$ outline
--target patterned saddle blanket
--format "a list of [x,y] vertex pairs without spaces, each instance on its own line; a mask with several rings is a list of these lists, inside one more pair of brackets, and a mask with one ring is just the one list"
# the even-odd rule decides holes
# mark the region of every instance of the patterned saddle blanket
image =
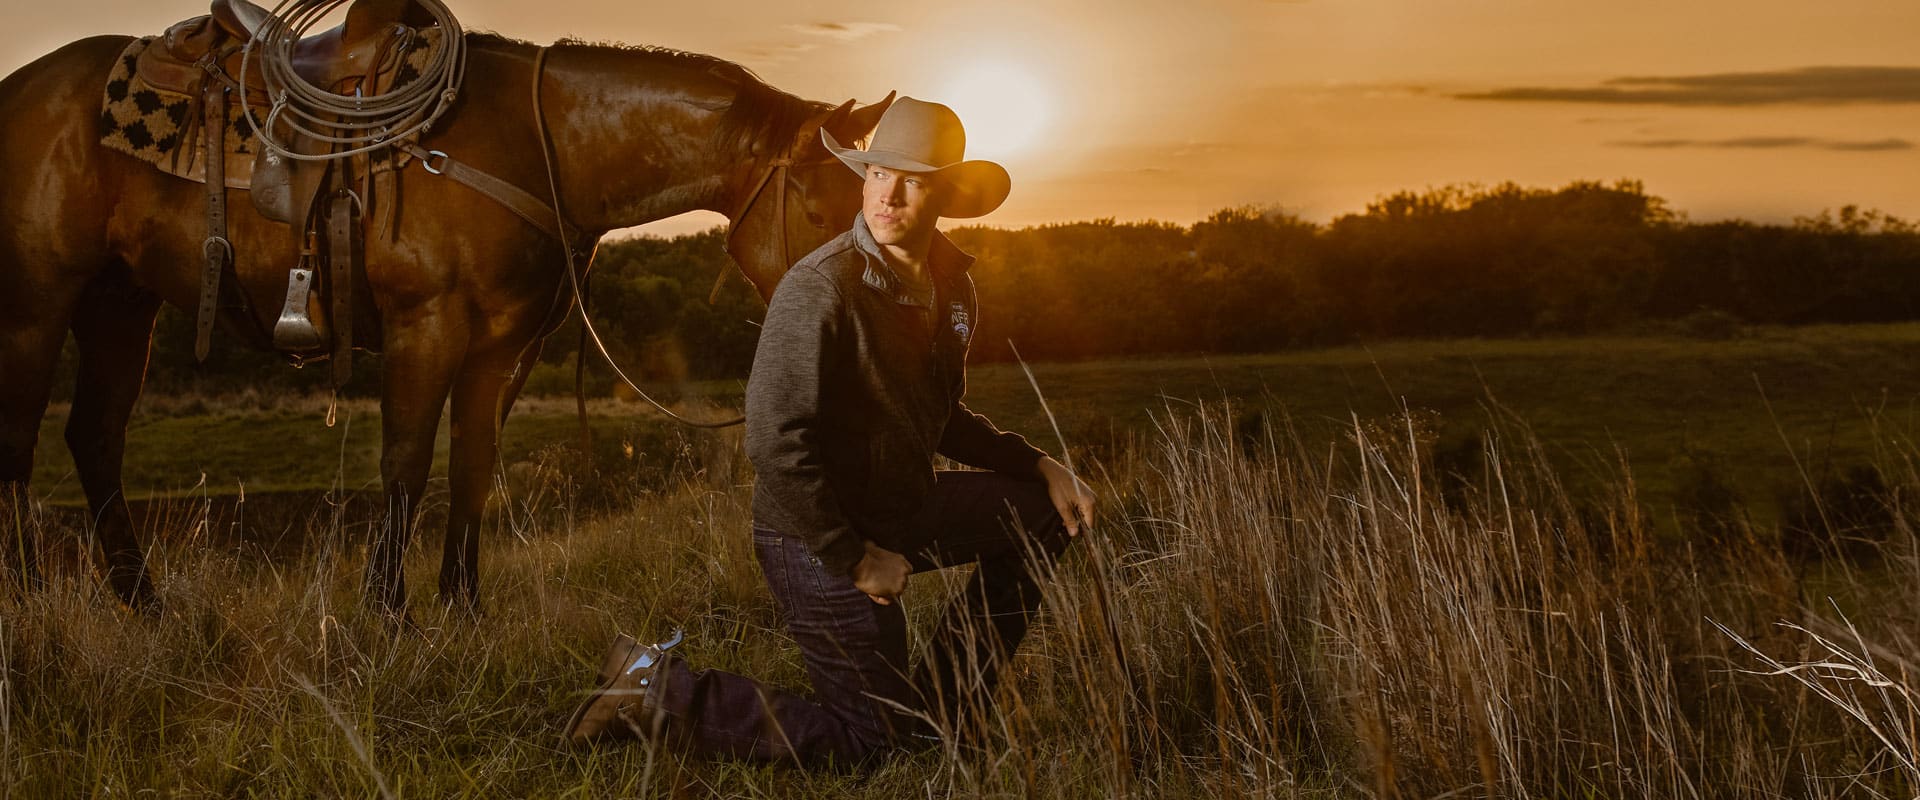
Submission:
[[[103,91],[100,144],[135,158],[167,174],[202,183],[206,182],[205,138],[197,128],[202,120],[198,81],[213,79],[236,85],[228,70],[237,71],[237,40],[220,43],[234,51],[224,59],[214,50],[216,59],[228,65],[218,78],[197,64],[181,62],[177,42],[182,27],[197,31],[214,27],[207,16],[179,24],[165,35],[144,37],[131,42],[115,62]],[[255,162],[262,149],[254,128],[265,123],[264,92],[255,67],[250,69],[248,106],[242,109],[237,90],[229,92],[228,122],[225,133],[225,186],[238,189],[250,188]],[[404,44],[392,50],[385,66],[375,74],[371,93],[390,91],[417,79],[438,48],[442,30],[431,27],[417,31],[409,29]],[[376,160],[373,171],[382,172],[404,165],[406,155],[397,151]]]

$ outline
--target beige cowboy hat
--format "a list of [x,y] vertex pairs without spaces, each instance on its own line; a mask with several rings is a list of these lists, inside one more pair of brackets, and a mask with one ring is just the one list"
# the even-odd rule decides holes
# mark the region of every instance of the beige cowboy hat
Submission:
[[883,113],[865,150],[842,146],[824,126],[820,131],[826,147],[858,174],[865,175],[868,164],[909,172],[937,173],[952,192],[940,214],[954,219],[985,216],[1002,204],[1010,192],[1012,179],[1004,167],[991,161],[964,159],[965,133],[958,115],[945,105],[901,96]]

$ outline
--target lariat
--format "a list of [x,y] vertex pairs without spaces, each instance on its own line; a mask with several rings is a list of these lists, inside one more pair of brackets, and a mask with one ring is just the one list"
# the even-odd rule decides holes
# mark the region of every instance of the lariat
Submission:
[[[464,77],[466,52],[463,32],[450,10],[439,0],[414,0],[432,15],[443,34],[419,78],[383,93],[343,95],[309,82],[293,69],[293,46],[329,13],[353,0],[282,0],[244,47],[239,78],[242,107],[248,102],[247,63],[255,59],[261,64],[262,92],[272,105],[264,124],[246,116],[255,134],[269,151],[294,160],[325,161],[369,153],[424,133],[453,105]],[[302,137],[331,145],[322,153],[300,153],[288,145]],[[293,134],[283,141],[274,132],[281,123]]]

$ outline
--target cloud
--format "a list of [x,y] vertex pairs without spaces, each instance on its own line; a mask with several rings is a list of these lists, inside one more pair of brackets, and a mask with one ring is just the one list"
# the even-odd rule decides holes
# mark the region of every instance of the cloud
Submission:
[[843,42],[855,41],[875,34],[899,32],[903,29],[899,26],[891,23],[855,21],[857,22],[817,22],[785,25],[786,29],[807,35],[827,38]]
[[745,48],[741,51],[746,55],[770,63],[779,63],[792,61],[807,53],[817,49],[819,45],[815,43],[790,43],[773,45],[758,45]]
[[1787,70],[1658,77],[1619,77],[1591,87],[1514,87],[1453,95],[1460,100],[1536,101],[1693,106],[1747,106],[1789,104],[1897,104],[1920,103],[1920,67],[1880,66],[1850,67],[1821,66]]
[[1894,138],[1871,140],[1838,140],[1799,136],[1753,136],[1714,140],[1694,139],[1645,139],[1608,142],[1609,146],[1650,149],[1670,149],[1693,148],[1716,149],[1783,149],[1798,148],[1850,152],[1873,152],[1915,150],[1915,144],[1909,140]]

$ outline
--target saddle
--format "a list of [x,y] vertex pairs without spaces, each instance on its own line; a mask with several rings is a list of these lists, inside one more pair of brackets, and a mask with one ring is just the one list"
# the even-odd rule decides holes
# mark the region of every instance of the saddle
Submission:
[[[352,94],[357,88],[367,95],[379,93],[381,78],[404,78],[397,55],[420,28],[433,23],[412,0],[356,0],[341,26],[300,39],[292,47],[291,65],[295,73],[310,84],[340,94]],[[248,0],[212,0],[210,14],[176,23],[142,54],[136,68],[140,76],[155,88],[191,95],[212,68],[237,82],[243,61],[241,50],[270,17],[270,11]],[[248,108],[264,113],[268,106],[257,52],[247,67],[246,82],[250,89]]]
[[[241,319],[257,320],[232,275],[233,248],[227,239],[226,188],[245,189],[262,216],[291,225],[294,264],[279,321],[270,332],[249,324],[241,332],[296,361],[329,359],[336,391],[349,378],[356,315],[379,325],[361,264],[366,228],[377,213],[386,235],[396,235],[400,169],[417,160],[426,172],[466,186],[511,211],[579,256],[587,235],[562,221],[552,203],[417,140],[455,98],[464,56],[462,32],[440,0],[355,0],[342,25],[286,45],[244,51],[274,16],[249,0],[212,0],[209,14],[174,24],[162,35],[134,40],[109,73],[103,102],[101,143],[169,174],[205,183],[207,225],[195,354],[204,361],[218,311],[238,308]],[[409,106],[417,95],[403,96],[399,113],[417,116],[383,118],[378,132],[357,138],[333,136],[272,116],[280,97],[270,97],[264,78],[265,57],[281,58],[294,77],[332,94],[376,99],[416,80],[432,80],[442,90],[426,96],[436,107]],[[363,105],[354,101],[303,104],[299,98],[286,99],[309,120],[346,122]],[[312,22],[310,2],[288,12],[299,30]],[[303,158],[288,158],[259,139],[268,133],[277,147]]]
[[[226,188],[245,189],[261,215],[292,225],[295,263],[279,320],[272,331],[249,332],[295,360],[329,359],[336,388],[349,380],[356,305],[371,314],[371,304],[365,300],[362,233],[377,191],[389,232],[398,203],[393,173],[409,156],[393,149],[327,162],[289,159],[258,145],[254,130],[268,126],[274,99],[268,95],[260,50],[242,52],[272,17],[270,11],[248,0],[212,0],[209,14],[175,23],[131,58],[131,84],[162,98],[176,96],[186,101],[171,120],[178,126],[172,169],[161,169],[208,185],[206,238],[195,355],[204,360],[219,310],[236,307],[253,320],[244,293],[232,290],[232,245],[226,240]],[[440,33],[433,18],[412,0],[355,0],[343,24],[293,42],[287,65],[304,82],[339,95],[377,95],[414,79]],[[330,153],[330,143],[281,136],[288,149],[310,155]]]

